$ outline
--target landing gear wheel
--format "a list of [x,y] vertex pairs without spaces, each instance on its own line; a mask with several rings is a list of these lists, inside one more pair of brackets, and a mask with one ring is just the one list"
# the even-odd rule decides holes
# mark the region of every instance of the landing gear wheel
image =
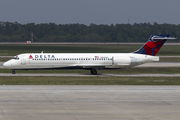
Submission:
[[12,70],[12,74],[15,74],[15,70]]
[[91,74],[96,75],[97,73],[96,69],[92,68],[91,70]]

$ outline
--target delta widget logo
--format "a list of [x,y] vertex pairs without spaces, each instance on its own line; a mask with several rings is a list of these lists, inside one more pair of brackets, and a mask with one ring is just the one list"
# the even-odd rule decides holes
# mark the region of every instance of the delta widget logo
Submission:
[[29,59],[33,59],[32,54],[31,56],[30,54]]

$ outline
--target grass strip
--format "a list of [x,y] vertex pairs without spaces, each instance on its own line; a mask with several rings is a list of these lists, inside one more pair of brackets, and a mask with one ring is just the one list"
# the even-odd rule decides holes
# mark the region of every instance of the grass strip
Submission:
[[[0,56],[14,56],[18,54],[25,53],[39,53],[42,51],[44,51],[44,53],[127,53],[135,51],[139,49],[142,45],[133,45],[135,44],[129,45],[117,45],[104,44],[92,45],[58,45],[60,44],[54,45],[38,45],[28,44],[24,45],[12,44],[14,45],[7,44],[3,45],[0,45]],[[180,48],[177,44],[177,46],[173,46],[173,45],[171,46],[163,46],[161,50],[158,52],[157,56],[179,56],[180,54]]]
[[135,78],[129,77],[0,77],[0,85],[180,85],[180,81],[179,77],[140,77],[133,77]]
[[161,58],[160,56],[160,62],[180,62],[180,58]]

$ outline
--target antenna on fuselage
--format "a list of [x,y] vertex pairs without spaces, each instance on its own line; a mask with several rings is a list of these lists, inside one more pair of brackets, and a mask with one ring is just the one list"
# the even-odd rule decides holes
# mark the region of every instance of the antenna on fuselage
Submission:
[[43,51],[40,53],[43,54]]

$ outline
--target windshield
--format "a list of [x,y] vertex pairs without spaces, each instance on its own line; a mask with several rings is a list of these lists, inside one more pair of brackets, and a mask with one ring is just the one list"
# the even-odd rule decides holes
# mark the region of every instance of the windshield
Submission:
[[13,59],[18,60],[19,60],[19,57],[18,56],[14,56]]

